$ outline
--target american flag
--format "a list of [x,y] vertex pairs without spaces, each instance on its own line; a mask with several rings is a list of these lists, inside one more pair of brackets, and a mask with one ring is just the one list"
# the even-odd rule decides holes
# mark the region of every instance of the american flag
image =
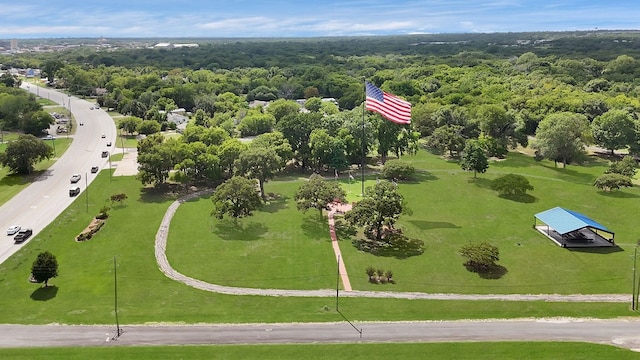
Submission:
[[388,93],[384,92],[380,89],[369,82],[365,82],[366,88],[366,109],[378,113],[388,120],[400,124],[411,124],[411,104],[408,102]]

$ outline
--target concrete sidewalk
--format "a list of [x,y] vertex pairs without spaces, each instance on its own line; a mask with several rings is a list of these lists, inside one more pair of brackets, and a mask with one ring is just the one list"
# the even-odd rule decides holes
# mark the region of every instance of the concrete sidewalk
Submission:
[[[119,161],[113,161],[111,165],[115,170],[113,176],[133,176],[138,173],[137,152],[137,148],[125,148],[123,158]],[[116,151],[122,151],[122,148],[120,148]]]

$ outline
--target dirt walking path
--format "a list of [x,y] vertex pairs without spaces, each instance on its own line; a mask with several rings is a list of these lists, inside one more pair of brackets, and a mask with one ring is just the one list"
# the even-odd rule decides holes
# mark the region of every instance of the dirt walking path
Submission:
[[[297,297],[335,297],[336,293],[335,289],[304,290],[264,289],[233,287],[213,284],[189,277],[178,272],[171,267],[165,252],[171,219],[181,204],[193,198],[206,194],[212,190],[203,190],[185,196],[177,200],[169,206],[163,218],[155,238],[155,257],[161,271],[168,277],[172,279],[201,290],[230,295],[286,296]],[[435,293],[365,291],[352,290],[339,293],[344,297],[358,297],[437,300],[489,300],[512,301],[536,301],[559,302],[588,302],[619,303],[630,302],[630,294],[574,294],[570,295],[550,294],[457,294]]]

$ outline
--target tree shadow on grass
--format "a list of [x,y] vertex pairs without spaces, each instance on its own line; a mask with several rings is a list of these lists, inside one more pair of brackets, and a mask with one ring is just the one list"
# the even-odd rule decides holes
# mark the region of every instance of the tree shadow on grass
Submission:
[[338,241],[348,239],[356,235],[357,231],[356,227],[352,226],[343,219],[341,218],[335,218],[335,228],[336,234]]
[[522,203],[533,203],[537,202],[537,198],[529,194],[511,195],[506,195],[500,194],[499,197],[504,199]]
[[438,177],[436,176],[432,173],[425,170],[419,170],[409,179],[405,180],[401,180],[400,184],[404,183],[411,184],[417,184],[426,181],[433,181],[438,180]]
[[612,191],[608,192],[604,191],[598,191],[598,194],[604,196],[614,198],[636,198],[640,197],[636,194],[629,193],[622,191]]
[[414,256],[418,256],[424,254],[424,241],[417,239],[411,239],[401,235],[397,235],[384,241],[379,241],[368,239],[356,239],[352,241],[353,246],[359,250],[376,256],[389,257],[393,257],[397,259],[405,259]]
[[146,203],[162,203],[167,201],[174,200],[178,199],[182,194],[170,191],[167,187],[162,187],[160,188],[142,188],[140,196],[139,201]]
[[503,266],[498,264],[494,264],[490,266],[482,267],[477,267],[472,265],[468,263],[463,263],[467,271],[477,273],[481,278],[486,279],[500,279],[508,272],[507,268]]
[[57,295],[58,289],[58,287],[54,285],[49,285],[51,286],[37,288],[30,296],[31,299],[37,301],[45,301],[49,300],[53,298]]
[[20,175],[14,174],[8,174],[0,179],[0,186],[10,186],[23,185],[28,182],[27,179]]
[[328,223],[327,218],[323,216],[321,217],[317,211],[318,210],[311,209],[309,215],[304,218],[301,228],[304,233],[308,238],[313,239],[325,239],[328,241],[332,241],[329,233],[329,227]]
[[442,228],[451,228],[456,229],[461,227],[452,223],[448,222],[436,222],[421,220],[409,220],[409,222],[417,227],[422,230],[426,230]]
[[213,232],[221,238],[225,240],[248,241],[252,241],[260,239],[269,229],[263,224],[259,222],[246,221],[239,220],[235,221],[231,219],[225,219],[215,224]]
[[[540,165],[546,168],[552,170],[558,174],[560,179],[567,180],[574,182],[582,182],[588,184],[592,184],[596,178],[593,174],[581,172],[578,171],[573,168],[565,167],[567,168],[549,166],[545,164]],[[584,164],[586,165],[581,165],[586,167],[588,165]]]
[[267,196],[267,199],[262,208],[261,211],[263,211],[271,213],[275,213],[282,209],[286,208],[289,198],[280,194],[269,193]]
[[482,188],[491,189],[492,180],[486,178],[476,177],[477,178],[472,178],[468,179],[468,182]]

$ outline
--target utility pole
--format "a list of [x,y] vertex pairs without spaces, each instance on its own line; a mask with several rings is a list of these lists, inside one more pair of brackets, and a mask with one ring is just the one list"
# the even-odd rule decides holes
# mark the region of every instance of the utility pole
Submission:
[[337,258],[337,268],[336,287],[336,311],[339,311],[339,302],[338,304],[339,298],[339,291],[340,271],[340,255],[338,255]]
[[116,259],[115,255],[113,259],[114,284],[114,305],[116,324],[116,335],[111,339],[113,340],[117,340],[120,336],[122,333],[122,331],[119,325],[118,312],[118,305],[117,284],[117,266]]
[[88,214],[89,206],[89,198],[88,181],[88,177],[86,171],[85,173],[85,191],[86,197],[85,195],[86,201],[86,211]]

